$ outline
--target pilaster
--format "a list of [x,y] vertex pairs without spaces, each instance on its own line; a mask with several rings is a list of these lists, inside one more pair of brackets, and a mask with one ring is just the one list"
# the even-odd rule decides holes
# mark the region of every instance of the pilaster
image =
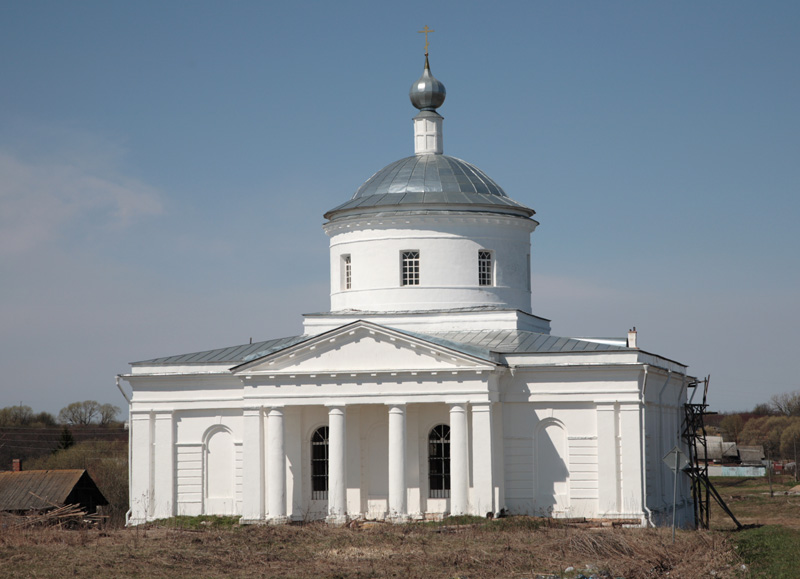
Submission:
[[265,515],[265,476],[264,453],[264,422],[262,409],[258,407],[252,407],[243,409],[243,475],[242,486],[243,484],[242,522],[249,523],[260,523],[264,521]]
[[482,516],[488,513],[496,514],[497,509],[494,503],[494,465],[492,415],[493,403],[489,402],[472,403],[471,407],[472,421],[472,457],[473,477],[472,514]]

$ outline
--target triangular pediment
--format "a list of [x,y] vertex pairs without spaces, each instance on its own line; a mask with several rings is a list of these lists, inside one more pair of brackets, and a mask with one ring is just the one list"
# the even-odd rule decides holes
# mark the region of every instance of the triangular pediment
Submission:
[[301,343],[244,364],[232,369],[233,374],[242,376],[260,374],[307,374],[350,372],[393,372],[471,370],[487,370],[496,366],[493,361],[415,336],[386,327],[363,321],[358,321],[314,337]]

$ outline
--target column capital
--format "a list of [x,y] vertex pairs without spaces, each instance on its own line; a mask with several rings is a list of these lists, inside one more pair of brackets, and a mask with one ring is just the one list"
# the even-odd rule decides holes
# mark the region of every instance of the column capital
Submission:
[[467,412],[468,402],[448,402],[450,412]]
[[268,413],[267,411],[268,416],[283,416],[284,406],[280,405],[282,406],[274,406],[268,407]]
[[495,402],[489,401],[480,401],[476,402],[470,402],[471,408],[473,413],[478,412],[490,412]]
[[407,404],[403,403],[386,403],[385,405],[389,407],[389,414],[396,413],[405,413]]

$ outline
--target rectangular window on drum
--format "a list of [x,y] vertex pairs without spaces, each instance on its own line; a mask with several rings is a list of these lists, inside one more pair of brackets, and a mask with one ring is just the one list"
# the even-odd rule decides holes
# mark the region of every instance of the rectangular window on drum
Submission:
[[480,286],[493,286],[493,273],[492,252],[487,250],[480,250],[478,253],[478,277]]
[[420,254],[419,250],[411,250],[401,252],[401,262],[402,270],[401,285],[406,286],[415,285],[419,285],[420,281]]

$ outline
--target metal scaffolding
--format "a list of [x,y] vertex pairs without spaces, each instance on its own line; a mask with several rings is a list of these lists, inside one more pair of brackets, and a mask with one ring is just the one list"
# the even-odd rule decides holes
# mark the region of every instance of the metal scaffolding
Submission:
[[[689,456],[689,464],[685,470],[691,481],[695,520],[695,528],[709,529],[710,499],[712,497],[722,509],[733,521],[739,530],[743,527],[730,510],[709,479],[708,470],[707,438],[704,420],[704,416],[711,413],[707,412],[707,394],[710,376],[701,381],[696,380],[688,385],[695,390],[688,403],[685,404],[685,417],[682,438],[688,448]],[[691,403],[701,386],[703,390],[702,403]]]

